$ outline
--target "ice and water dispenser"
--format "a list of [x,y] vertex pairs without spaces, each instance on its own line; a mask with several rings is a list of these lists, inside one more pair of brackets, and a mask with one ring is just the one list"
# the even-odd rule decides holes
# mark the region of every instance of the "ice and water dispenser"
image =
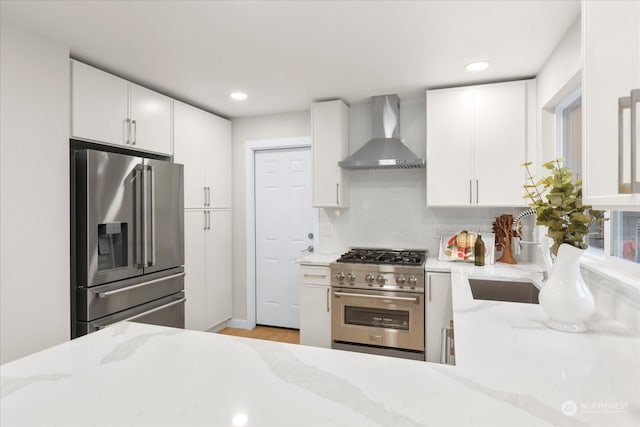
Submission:
[[128,224],[125,222],[111,222],[107,223],[98,224],[98,271],[104,271],[111,270],[127,266],[128,254],[127,255],[128,241]]

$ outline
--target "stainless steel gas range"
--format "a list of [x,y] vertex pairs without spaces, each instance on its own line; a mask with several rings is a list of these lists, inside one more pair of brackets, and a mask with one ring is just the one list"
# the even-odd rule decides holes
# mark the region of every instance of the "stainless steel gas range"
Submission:
[[332,348],[420,360],[425,360],[425,307],[424,303],[425,283],[424,266],[427,254],[427,250],[413,250],[353,248],[331,264],[332,312]]

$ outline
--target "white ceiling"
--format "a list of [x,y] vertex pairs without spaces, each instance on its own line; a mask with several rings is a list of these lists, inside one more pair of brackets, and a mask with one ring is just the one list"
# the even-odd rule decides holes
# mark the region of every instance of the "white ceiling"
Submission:
[[[174,97],[228,117],[248,116],[307,109],[312,101],[339,97],[350,103],[358,103],[374,95],[397,92],[401,98],[422,97],[426,88],[535,76],[580,11],[579,1],[156,1],[4,1],[0,3],[1,16],[69,45],[72,56]],[[481,58],[492,62],[491,68],[472,74],[464,69],[465,64]],[[247,102],[229,100],[229,93],[237,89],[249,94]]]

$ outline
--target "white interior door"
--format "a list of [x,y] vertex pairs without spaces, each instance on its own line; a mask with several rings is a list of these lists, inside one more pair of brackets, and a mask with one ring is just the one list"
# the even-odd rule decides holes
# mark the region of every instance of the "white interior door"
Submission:
[[314,240],[308,236],[313,232],[313,214],[314,210],[311,206],[311,179],[310,162],[311,156],[309,148],[294,148],[290,149],[255,151],[255,202],[256,236],[256,319],[258,324],[292,328],[299,328],[299,307],[298,268],[295,261]]

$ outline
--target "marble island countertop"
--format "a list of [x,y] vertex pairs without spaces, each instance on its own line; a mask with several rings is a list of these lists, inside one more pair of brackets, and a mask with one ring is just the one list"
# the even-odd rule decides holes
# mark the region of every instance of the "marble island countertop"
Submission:
[[584,334],[565,334],[544,327],[544,315],[538,305],[473,300],[467,277],[481,275],[521,278],[537,274],[534,269],[472,268],[472,266],[447,266],[451,273],[455,328],[456,366],[436,364],[131,323],[123,323],[7,364],[1,368],[0,424],[4,426],[23,425],[56,425],[241,426],[640,426],[640,337],[610,323]]

